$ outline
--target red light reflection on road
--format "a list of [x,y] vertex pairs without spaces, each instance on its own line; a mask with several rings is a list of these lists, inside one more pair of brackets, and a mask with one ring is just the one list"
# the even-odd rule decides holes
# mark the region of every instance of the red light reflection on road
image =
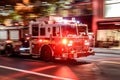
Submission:
[[[56,67],[57,66],[52,65],[54,66],[47,66],[39,68],[38,68],[32,70],[28,70],[34,72],[38,72],[49,69]],[[26,73],[22,73],[21,72],[14,74],[8,76],[11,76],[13,78],[17,78],[22,76],[29,75]]]
[[[74,80],[78,80],[77,76],[73,73],[71,69],[66,66],[62,67],[61,67],[57,70],[56,71],[54,75],[57,76],[66,78],[70,78]],[[57,79],[52,79],[55,80]]]

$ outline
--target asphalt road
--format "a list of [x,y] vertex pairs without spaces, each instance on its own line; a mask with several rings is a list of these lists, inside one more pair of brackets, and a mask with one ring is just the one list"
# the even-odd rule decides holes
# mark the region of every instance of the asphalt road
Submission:
[[77,59],[77,62],[69,61],[63,61],[47,62],[41,61],[37,59],[33,59],[26,57],[8,57],[0,56],[0,80],[120,80],[120,55],[114,54],[104,54],[96,53],[96,55],[87,57],[84,57]]

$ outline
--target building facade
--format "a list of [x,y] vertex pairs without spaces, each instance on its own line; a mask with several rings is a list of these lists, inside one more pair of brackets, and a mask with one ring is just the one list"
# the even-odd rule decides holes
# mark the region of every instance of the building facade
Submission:
[[92,0],[72,0],[74,1],[70,4],[70,8],[68,9],[63,9],[59,11],[61,12],[58,12],[62,15],[59,15],[65,17],[69,19],[73,17],[81,23],[87,24],[88,26],[89,33],[90,32],[92,32],[92,20],[93,16],[92,5]]
[[93,20],[92,29],[95,35],[96,41],[96,46],[101,47],[113,48],[117,48],[120,49],[119,46],[120,48],[120,35],[119,37],[120,33],[120,9],[119,11],[120,5],[120,0],[94,0],[92,1],[93,9]]

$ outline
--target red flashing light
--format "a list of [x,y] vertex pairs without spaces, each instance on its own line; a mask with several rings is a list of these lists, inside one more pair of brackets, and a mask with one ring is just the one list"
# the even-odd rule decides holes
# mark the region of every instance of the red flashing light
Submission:
[[62,42],[62,43],[66,45],[68,43],[67,39],[63,39]]
[[72,40],[63,39],[62,42],[64,44],[68,46],[72,46],[73,42]]

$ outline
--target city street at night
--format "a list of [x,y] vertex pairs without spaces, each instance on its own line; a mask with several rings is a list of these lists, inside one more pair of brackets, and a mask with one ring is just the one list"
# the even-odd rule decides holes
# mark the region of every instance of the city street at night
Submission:
[[0,80],[120,80],[120,9],[120,0],[0,0]]
[[96,55],[87,57],[84,57],[77,59],[77,62],[67,61],[63,61],[47,62],[41,61],[37,59],[33,59],[26,57],[6,57],[1,55],[0,58],[0,79],[3,80],[119,80],[120,76],[120,55],[118,54],[100,53],[96,53]]

